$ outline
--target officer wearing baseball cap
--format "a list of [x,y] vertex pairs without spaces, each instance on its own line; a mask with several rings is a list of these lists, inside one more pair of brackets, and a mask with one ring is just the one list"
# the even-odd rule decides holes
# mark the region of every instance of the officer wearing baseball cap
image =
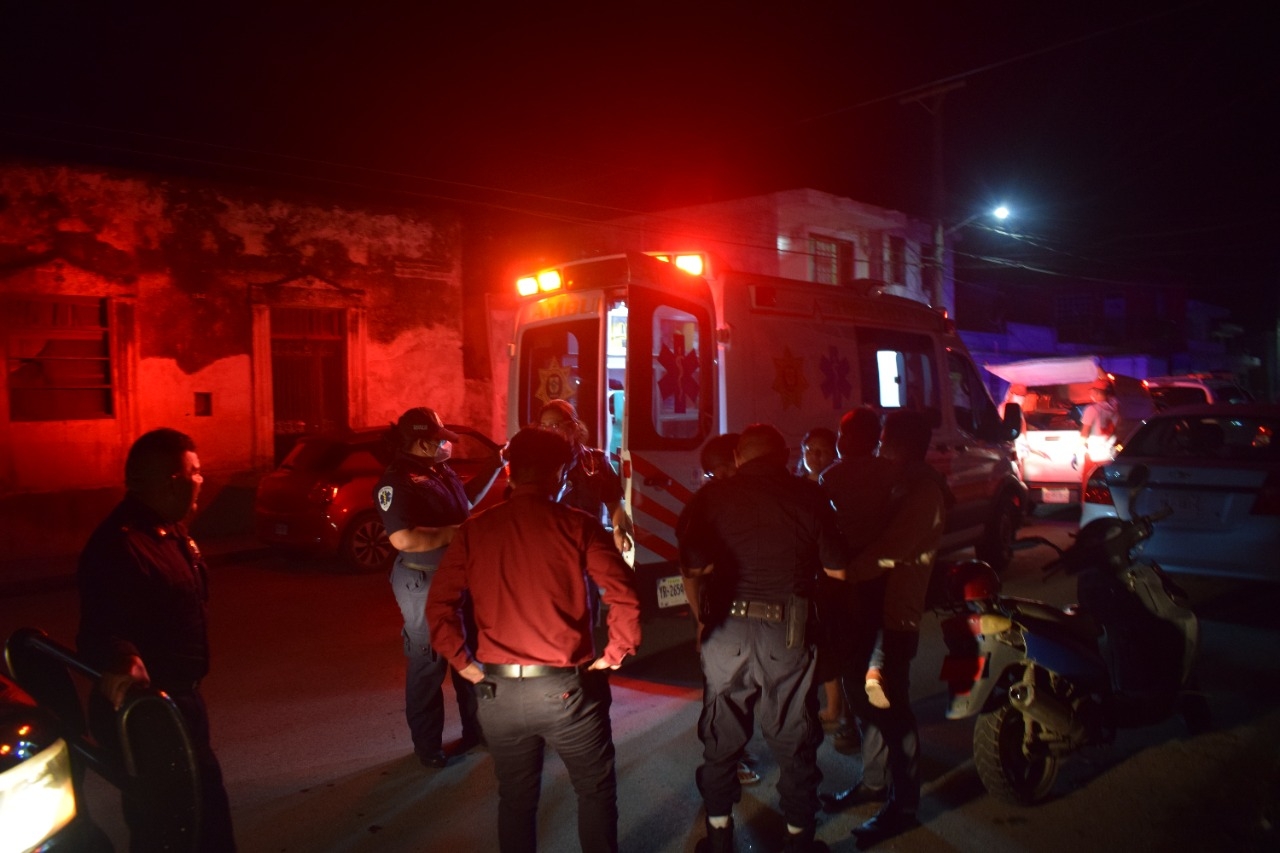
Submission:
[[[465,485],[447,462],[458,435],[447,428],[438,412],[428,407],[415,407],[405,412],[383,437],[397,449],[396,455],[375,487],[375,499],[390,541],[398,552],[389,578],[404,620],[402,633],[407,664],[405,699],[406,715],[417,757],[427,767],[444,767],[449,759],[442,748],[444,705],[442,683],[449,664],[432,649],[425,614],[425,602],[435,570],[455,531],[493,482],[503,462],[495,452],[491,472],[474,478]],[[460,754],[483,741],[476,715],[476,698],[470,684],[455,671],[451,672],[462,722],[462,738],[455,751]]]

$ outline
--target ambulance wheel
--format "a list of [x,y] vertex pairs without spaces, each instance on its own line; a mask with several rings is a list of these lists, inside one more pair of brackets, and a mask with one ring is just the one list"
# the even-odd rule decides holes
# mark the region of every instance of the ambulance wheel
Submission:
[[389,570],[393,560],[395,552],[388,538],[377,511],[368,511],[357,516],[348,527],[342,539],[340,547],[340,556],[349,568],[358,573],[370,573]]
[[974,550],[977,558],[987,563],[999,574],[1003,574],[1012,562],[1013,556],[1013,546],[1021,519],[1021,512],[1018,502],[1012,497],[1006,496],[1001,499],[988,522],[987,528]]

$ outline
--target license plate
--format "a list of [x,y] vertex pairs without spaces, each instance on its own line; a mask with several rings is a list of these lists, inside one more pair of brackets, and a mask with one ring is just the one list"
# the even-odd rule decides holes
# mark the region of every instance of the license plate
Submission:
[[277,523],[275,526],[275,535],[280,536],[286,536],[288,533],[288,525],[284,523]]
[[1066,504],[1070,502],[1070,488],[1045,488],[1041,490],[1043,503],[1048,504]]
[[679,606],[687,603],[682,579],[680,575],[660,578],[657,583],[657,601],[660,608]]
[[944,659],[939,679],[943,681],[954,683],[973,683],[981,678],[986,666],[986,656],[975,657],[948,655]]

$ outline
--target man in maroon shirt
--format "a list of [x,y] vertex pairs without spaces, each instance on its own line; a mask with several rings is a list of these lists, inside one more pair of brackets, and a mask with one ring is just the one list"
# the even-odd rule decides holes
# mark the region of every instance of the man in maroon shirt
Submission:
[[[572,456],[568,443],[555,433],[527,427],[512,438],[506,451],[513,491],[508,501],[466,521],[459,528],[436,573],[425,607],[434,648],[476,687],[481,725],[487,738],[499,785],[499,843],[503,852],[536,850],[536,818],[544,748],[548,743],[560,754],[577,794],[579,838],[583,850],[617,851],[617,817],[615,751],[609,721],[610,691],[605,670],[616,669],[640,642],[639,605],[630,570],[598,519],[553,501]],[[598,586],[608,604],[608,645],[599,656],[594,648],[588,578]],[[461,612],[467,597],[472,601],[477,629],[474,659],[468,650]]]

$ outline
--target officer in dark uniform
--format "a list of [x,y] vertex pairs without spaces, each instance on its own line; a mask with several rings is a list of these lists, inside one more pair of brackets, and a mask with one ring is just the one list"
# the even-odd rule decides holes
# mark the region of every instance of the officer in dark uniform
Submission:
[[698,733],[704,745],[703,763],[697,772],[697,783],[706,805],[707,836],[699,845],[700,852],[733,850],[731,807],[741,796],[736,767],[752,734],[757,710],[765,738],[780,767],[779,793],[788,831],[787,850],[813,850],[820,775],[815,756],[822,737],[814,688],[815,649],[808,633],[812,594],[823,569],[840,573],[849,558],[830,504],[819,484],[792,476],[787,469],[788,452],[784,437],[772,426],[757,423],[743,430],[737,446],[738,473],[729,480],[714,479],[695,494],[688,507],[679,543],[686,593],[698,619],[705,688]]
[[79,655],[103,674],[89,703],[91,728],[101,744],[114,751],[119,748],[115,716],[133,685],[149,686],[167,693],[182,717],[196,763],[201,795],[200,834],[196,840],[176,833],[173,821],[158,813],[166,804],[145,801],[125,790],[122,801],[124,816],[130,830],[130,850],[168,850],[235,851],[229,804],[219,763],[212,749],[207,708],[198,687],[209,671],[207,568],[182,522],[194,509],[203,479],[194,441],[180,431],[164,428],[145,433],[132,445],[125,462],[126,496],[91,536],[79,559],[80,623],[77,638]]
[[[482,498],[501,468],[501,458],[494,453],[492,474],[474,477],[466,486],[446,462],[458,435],[445,427],[439,414],[426,406],[407,410],[385,436],[399,448],[395,458],[376,485],[375,494],[382,520],[391,542],[398,552],[389,578],[404,620],[402,633],[407,664],[405,696],[407,717],[416,755],[426,767],[444,767],[448,759],[442,748],[444,719],[443,680],[449,664],[432,649],[424,610],[433,574],[458,525],[465,521],[473,504]],[[453,670],[452,677],[462,723],[462,737],[456,751],[460,754],[483,741],[476,715],[476,698],[470,683]]]

